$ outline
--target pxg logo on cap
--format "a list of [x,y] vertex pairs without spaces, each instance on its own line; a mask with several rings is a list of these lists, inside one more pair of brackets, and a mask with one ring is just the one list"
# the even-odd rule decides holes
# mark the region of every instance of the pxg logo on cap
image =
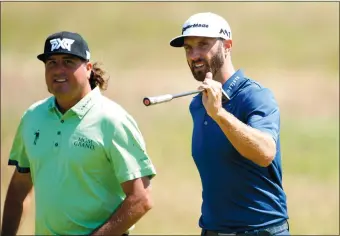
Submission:
[[184,43],[184,37],[189,36],[207,37],[214,38],[222,38],[227,40],[232,39],[231,29],[228,23],[225,19],[218,15],[210,12],[204,13],[198,13],[191,16],[183,25],[182,30],[182,34],[179,36],[174,38],[170,41],[170,45],[174,47],[182,47]]
[[84,39],[77,33],[63,31],[51,35],[46,39],[44,49],[44,53],[38,55],[37,58],[42,61],[45,62],[48,57],[52,55],[59,54],[67,54],[72,55],[84,60],[90,60],[90,51],[88,45]]
[[52,39],[50,40],[51,46],[51,51],[58,50],[60,48],[68,50],[70,53],[71,49],[71,46],[75,40],[66,38],[61,39],[59,38],[55,38],[57,39]]

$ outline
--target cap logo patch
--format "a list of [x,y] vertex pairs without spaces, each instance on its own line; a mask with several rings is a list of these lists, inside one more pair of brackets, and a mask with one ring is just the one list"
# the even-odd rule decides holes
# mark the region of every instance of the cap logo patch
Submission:
[[60,48],[70,51],[71,51],[71,46],[74,42],[76,40],[65,38],[62,39],[62,40],[59,38],[54,39],[50,40],[51,46],[51,51],[58,50]]
[[194,28],[198,27],[207,28],[210,26],[206,24],[201,24],[195,23],[197,24],[186,25],[188,26],[183,27],[182,32],[183,35],[183,32],[190,28]]
[[230,31],[224,30],[226,29],[221,29],[219,33],[222,34],[227,35],[230,39]]

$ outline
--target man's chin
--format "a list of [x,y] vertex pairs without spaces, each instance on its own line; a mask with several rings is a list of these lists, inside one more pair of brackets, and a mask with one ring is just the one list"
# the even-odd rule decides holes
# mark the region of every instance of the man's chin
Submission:
[[51,92],[54,96],[59,97],[65,97],[70,96],[70,92],[69,89],[57,89],[59,90],[54,90]]
[[203,82],[205,79],[206,73],[202,72],[198,73],[193,73],[194,78],[198,81],[201,82]]

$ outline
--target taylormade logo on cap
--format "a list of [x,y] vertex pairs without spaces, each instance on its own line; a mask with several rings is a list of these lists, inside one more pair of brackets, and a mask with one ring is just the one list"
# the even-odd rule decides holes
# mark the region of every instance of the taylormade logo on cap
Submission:
[[189,36],[209,37],[214,38],[222,38],[227,40],[232,39],[232,35],[230,27],[228,23],[225,19],[218,15],[210,12],[204,13],[198,13],[193,15],[183,24],[182,29],[182,35],[172,39],[169,44],[174,47],[182,47],[184,42],[184,37]]
[[184,27],[183,26],[182,33],[182,34],[188,29],[192,27],[194,28],[197,27],[204,27],[208,28],[209,26],[205,24],[201,24],[197,23],[195,24],[188,25]]

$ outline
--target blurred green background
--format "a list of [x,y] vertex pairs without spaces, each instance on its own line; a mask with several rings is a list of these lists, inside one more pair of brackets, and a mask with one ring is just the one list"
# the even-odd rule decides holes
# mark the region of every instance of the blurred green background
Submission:
[[[192,90],[199,86],[188,69],[183,50],[169,47],[169,40],[181,33],[181,26],[190,15],[199,12],[211,11],[224,16],[231,26],[233,37],[233,48],[232,57],[235,68],[243,68],[246,74],[273,90],[279,103],[282,115],[281,135],[282,141],[283,180],[288,199],[291,234],[339,234],[339,36],[339,3],[279,3],[226,2],[222,3],[174,2],[156,2],[152,3],[124,2],[96,3],[92,2],[56,3],[39,2],[31,3],[1,3],[1,178],[1,205],[2,207],[13,167],[7,167],[7,160],[14,133],[21,115],[30,104],[49,95],[46,90],[43,65],[35,56],[42,52],[45,39],[49,34],[63,30],[76,31],[83,35],[89,43],[93,60],[103,62],[111,77],[108,90],[103,93],[122,105],[137,121],[146,141],[149,153],[159,173],[153,182],[153,191],[155,206],[137,225],[132,234],[199,234],[197,223],[200,214],[201,188],[199,176],[191,157],[190,147],[192,123],[188,108],[191,97],[178,99],[168,103],[150,107],[142,105],[142,97]],[[27,235],[34,233],[34,191],[26,201],[27,212],[18,233]]]

